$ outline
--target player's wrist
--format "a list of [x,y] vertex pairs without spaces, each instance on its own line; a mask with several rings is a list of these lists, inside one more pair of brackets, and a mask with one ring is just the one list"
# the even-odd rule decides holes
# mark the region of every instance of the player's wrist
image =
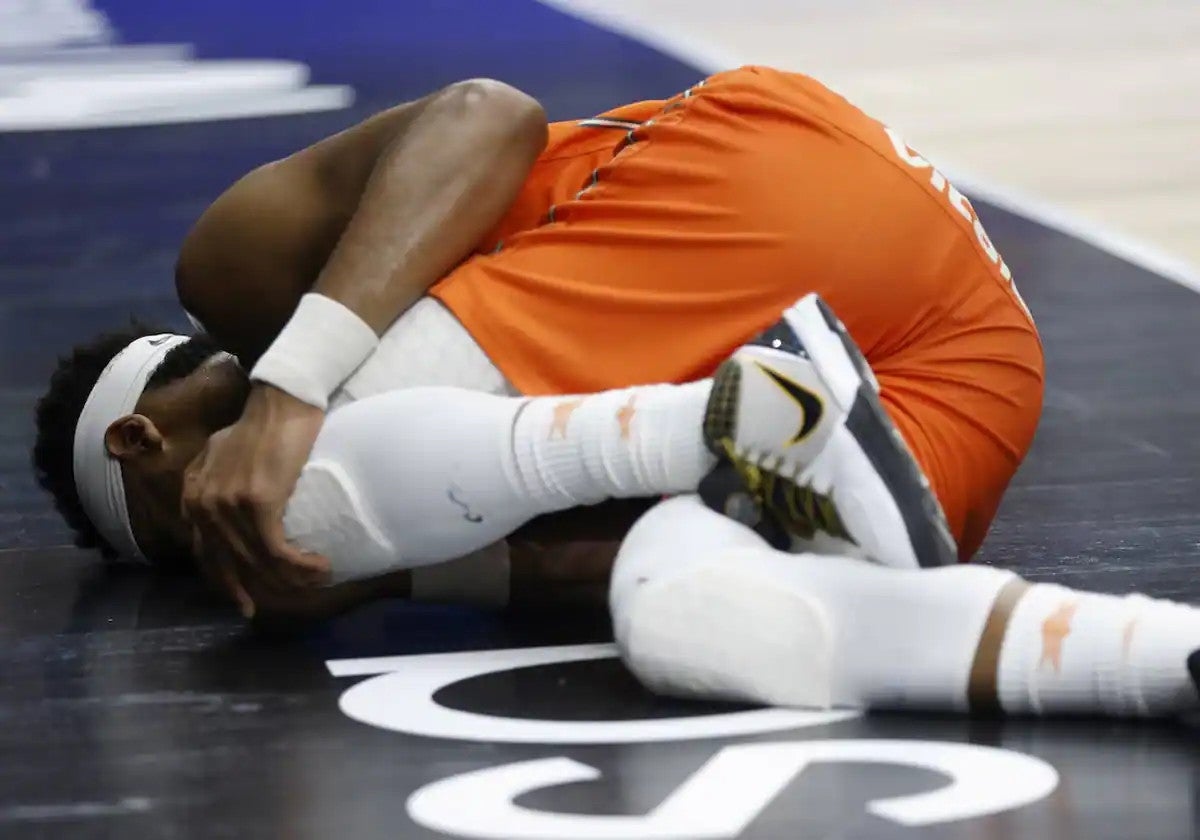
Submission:
[[323,410],[327,408],[329,398],[374,351],[380,341],[372,328],[355,313],[339,302],[320,294],[309,293],[304,295],[288,323],[251,371],[251,381],[271,386],[309,405]]

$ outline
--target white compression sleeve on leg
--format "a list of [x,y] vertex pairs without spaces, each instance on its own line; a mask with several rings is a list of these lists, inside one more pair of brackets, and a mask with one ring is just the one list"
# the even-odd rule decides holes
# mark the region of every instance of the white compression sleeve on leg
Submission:
[[627,666],[649,687],[668,694],[805,706],[840,705],[930,709],[966,709],[969,672],[982,631],[998,592],[1016,575],[992,568],[964,566],[924,570],[894,570],[851,558],[777,552],[746,528],[711,511],[693,497],[682,497],[658,504],[635,525],[618,555],[609,591],[616,639]]
[[359,578],[460,557],[504,537],[534,516],[609,498],[649,496],[685,489],[692,491],[713,460],[703,446],[700,429],[708,390],[706,383],[685,386],[656,386],[571,398],[508,398],[449,388],[422,388],[385,393],[341,408],[329,415],[287,508],[284,527],[292,542],[330,558],[336,580]]
[[326,555],[331,562],[334,581],[362,578],[464,556],[502,538],[543,510],[524,492],[514,469],[511,447],[513,422],[524,401],[451,388],[424,388],[390,392],[354,403],[329,414],[286,510],[284,524],[289,539],[303,548]]

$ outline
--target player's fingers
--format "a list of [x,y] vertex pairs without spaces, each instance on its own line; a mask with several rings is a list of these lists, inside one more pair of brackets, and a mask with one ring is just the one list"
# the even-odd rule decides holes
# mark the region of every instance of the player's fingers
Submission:
[[203,454],[185,469],[182,482],[180,501],[180,514],[184,523],[193,526],[200,511],[201,494],[203,485],[202,471],[203,467],[201,461]]
[[238,503],[238,519],[244,538],[254,551],[259,570],[272,576],[277,582],[297,586],[309,585],[306,575],[308,571],[305,563],[296,563],[291,555],[291,548],[283,537],[282,516],[282,505],[276,502],[268,485],[261,485],[257,488],[250,490],[240,496]]
[[225,538],[237,544],[237,562],[242,569],[255,580],[256,585],[277,590],[288,590],[304,585],[303,581],[297,580],[299,570],[293,569],[273,556],[258,529],[258,522],[252,510],[240,509],[235,517],[236,533]]
[[236,535],[237,525],[231,521],[237,514],[228,500],[229,492],[207,476],[203,453],[185,469],[180,504],[180,513],[185,523],[193,529],[193,550],[206,550],[210,559],[220,556],[231,555],[238,557],[245,553],[244,542]]
[[300,586],[322,586],[328,583],[330,579],[331,566],[329,560],[322,555],[305,552],[290,543],[287,539],[283,527],[281,513],[272,514],[268,513],[259,517],[257,524],[258,529],[262,536],[264,550],[283,574],[285,569],[289,580]]
[[227,556],[236,562],[243,563],[252,568],[255,566],[256,556],[252,531],[238,507],[215,495],[205,499],[200,504],[196,518],[205,543],[211,553]]
[[222,576],[226,586],[233,594],[234,598],[243,617],[248,620],[253,618],[256,612],[256,606],[252,598],[241,583],[234,563],[228,562],[220,565]]
[[205,551],[204,537],[200,528],[192,528],[192,551],[197,563],[203,574],[220,590],[224,591],[234,602],[243,616],[248,619],[252,618],[256,612],[254,601],[241,583],[235,564],[229,556]]
[[240,497],[230,491],[216,490],[199,495],[193,509],[194,550],[220,572],[216,576],[220,585],[237,603],[247,617],[255,611],[255,604],[243,581],[248,578],[260,586],[287,587],[287,581],[279,576],[274,568],[274,564],[267,560],[252,517],[239,502],[229,501]]
[[252,572],[258,569],[258,557],[252,543],[247,541],[248,527],[237,506],[228,502],[225,495],[216,490],[209,490],[199,495],[197,504],[193,509],[195,525],[208,558],[221,567],[221,579],[247,618],[254,614],[254,602],[242,584],[238,569],[240,564]]

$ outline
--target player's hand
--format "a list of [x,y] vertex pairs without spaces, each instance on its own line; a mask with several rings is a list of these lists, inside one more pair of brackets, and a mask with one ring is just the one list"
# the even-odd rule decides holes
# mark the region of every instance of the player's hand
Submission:
[[372,578],[347,581],[327,587],[291,587],[285,590],[277,589],[247,573],[242,580],[254,601],[256,609],[252,624],[255,628],[272,633],[300,630],[313,623],[333,618],[361,605],[384,598],[407,597],[411,589],[410,575],[407,569]]
[[214,434],[183,474],[182,514],[192,530],[194,555],[210,577],[219,581],[248,618],[254,614],[254,601],[240,581],[241,569],[282,588],[323,585],[329,578],[328,559],[301,551],[286,540],[282,522],[284,510],[322,425],[325,413],[278,389],[261,383],[254,385],[239,422]]

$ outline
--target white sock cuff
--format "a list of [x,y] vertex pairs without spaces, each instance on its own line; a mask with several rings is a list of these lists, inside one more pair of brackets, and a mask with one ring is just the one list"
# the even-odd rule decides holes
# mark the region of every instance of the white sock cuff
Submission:
[[1161,716],[1195,706],[1196,694],[1186,670],[1186,658],[1200,637],[1200,609],[1139,596],[1119,596],[1074,591],[1057,585],[1041,584],[1033,586],[1015,606],[1000,654],[998,687],[1002,706],[1008,713],[1099,713],[1116,716]]
[[1161,716],[1195,708],[1198,700],[1196,690],[1187,671],[1187,658],[1200,644],[1200,611],[1192,606],[1135,594],[1124,598],[1129,618],[1122,630],[1122,661],[1127,663],[1128,693],[1141,716]]
[[1118,597],[1082,593],[1054,584],[1037,584],[1029,589],[1014,608],[1002,646],[998,668],[998,690],[1001,706],[1008,713],[1094,712],[1097,700],[1111,706],[1120,699],[1119,682],[1115,669],[1116,661],[1096,655],[1099,649],[1115,649],[1120,628],[1126,618],[1124,600]]
[[702,430],[704,411],[711,382],[705,381],[682,386],[646,386],[585,395],[537,398],[527,402],[516,421],[513,441],[516,466],[530,496],[561,506],[589,505],[608,499],[693,492],[714,461],[704,446]]

